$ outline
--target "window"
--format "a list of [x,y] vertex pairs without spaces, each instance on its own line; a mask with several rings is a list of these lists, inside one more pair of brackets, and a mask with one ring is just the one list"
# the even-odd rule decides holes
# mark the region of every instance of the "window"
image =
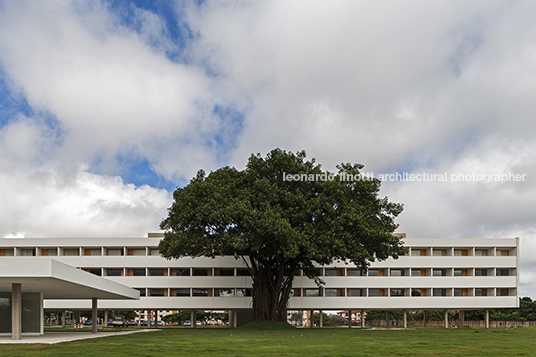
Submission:
[[242,289],[236,289],[236,296],[239,297],[251,297],[252,295],[252,289],[244,288]]
[[150,249],[149,251],[149,255],[154,256],[158,256],[159,254],[159,250],[157,249]]
[[457,288],[455,288],[454,291],[454,296],[459,297],[464,296],[468,296],[467,291],[467,289]]
[[35,256],[35,249],[21,249],[21,256]]
[[150,290],[150,296],[155,297],[161,297],[165,296],[165,289],[153,288],[152,288],[148,290]]
[[121,249],[107,249],[107,255],[110,256],[119,256],[123,255],[123,250]]
[[145,256],[146,254],[146,249],[143,249],[139,248],[137,249],[129,249],[128,251],[128,255],[137,256]]
[[393,297],[397,297],[404,296],[404,289],[391,289],[391,296]]
[[446,289],[440,288],[434,288],[433,291],[433,296],[437,297],[438,296],[446,296]]
[[234,295],[234,289],[230,288],[224,288],[220,289],[217,289],[218,292],[220,297],[233,297]]
[[209,289],[201,289],[195,288],[191,290],[193,291],[192,292],[194,297],[198,297],[205,296],[203,297],[209,296]]
[[467,269],[454,269],[454,276],[467,276]]
[[161,268],[153,268],[149,269],[149,275],[152,276],[163,276],[167,275],[165,269]]
[[419,269],[411,269],[411,276],[422,276],[423,274],[422,275],[423,270]]
[[487,289],[475,289],[475,296],[487,296]]
[[249,269],[245,268],[237,268],[236,271],[236,275],[239,276],[250,276]]
[[509,274],[509,270],[507,269],[497,269],[496,271],[496,275],[499,276],[508,276]]
[[64,249],[64,256],[78,256],[79,254],[79,250],[77,249]]
[[385,276],[385,269],[369,269],[368,272],[368,276]]
[[122,269],[107,269],[107,276],[122,276]]
[[454,256],[467,256],[468,254],[468,250],[466,249],[454,249]]
[[175,296],[184,297],[189,297],[190,295],[190,289],[188,288],[179,288],[175,289]]
[[496,290],[496,295],[499,296],[509,296],[509,289],[505,288],[499,288],[497,289]]
[[309,297],[317,297],[321,296],[320,291],[320,289],[304,289],[304,296]]
[[446,256],[446,249],[435,249],[434,247],[433,252],[433,256]]
[[475,252],[475,256],[488,256],[488,250],[486,249],[476,249]]
[[146,289],[144,288],[133,288],[139,291],[140,293],[140,297],[145,297],[146,295]]
[[404,269],[391,269],[391,276],[404,276]]
[[487,269],[475,269],[475,276],[487,276]]
[[369,297],[378,297],[385,296],[385,294],[384,289],[369,289]]
[[218,276],[234,276],[234,269],[232,268],[216,268],[215,271],[215,275]]
[[351,288],[349,289],[348,290],[348,296],[351,297],[360,297],[364,296],[363,291],[363,289],[359,289]]
[[411,290],[411,296],[414,297],[418,297],[423,296],[422,294],[422,290],[419,288],[415,288]]
[[324,289],[324,296],[328,297],[332,297],[343,296],[343,289],[327,288],[328,289]]
[[14,256],[14,250],[12,249],[0,249],[0,256]]
[[88,269],[88,272],[95,275],[100,276],[102,276],[102,273],[101,268],[92,268]]
[[94,256],[100,256],[101,254],[101,249],[85,249],[85,255]]
[[176,269],[175,270],[175,275],[178,276],[190,276],[190,269],[188,268],[178,268]]
[[349,268],[347,271],[347,275],[350,276],[362,276],[362,271],[361,269]]
[[210,276],[209,271],[211,269],[203,268],[193,268],[192,271],[192,275],[195,276]]
[[433,269],[433,276],[446,276],[446,269]]
[[146,269],[144,268],[135,268],[133,269],[132,270],[132,275],[135,276],[146,276]]
[[509,250],[497,250],[497,255],[500,256],[509,256]]
[[57,249],[53,248],[54,249],[42,249],[41,254],[43,256],[57,256]]
[[418,249],[412,248],[411,251],[411,256],[426,256],[426,249]]

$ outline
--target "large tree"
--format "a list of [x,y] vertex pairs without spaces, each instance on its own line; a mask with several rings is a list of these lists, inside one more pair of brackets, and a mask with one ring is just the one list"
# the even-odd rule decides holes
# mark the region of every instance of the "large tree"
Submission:
[[[207,175],[201,169],[186,187],[175,189],[173,203],[161,225],[166,237],[159,244],[160,253],[167,258],[231,255],[243,260],[249,268],[252,279],[253,315],[255,319],[286,321],[286,308],[294,276],[301,270],[320,286],[323,282],[317,274],[316,266],[344,260],[364,269],[374,260],[384,260],[391,256],[395,258],[404,251],[402,241],[391,233],[398,227],[393,220],[402,210],[402,204],[390,203],[387,199],[378,197],[381,182],[375,178],[357,180],[363,165],[341,164],[337,175],[325,171],[313,160],[307,162],[305,152],[293,153],[274,148],[264,159],[260,154],[250,156],[246,168],[242,171],[229,167],[221,168]],[[353,180],[343,180],[341,175],[351,175]]]

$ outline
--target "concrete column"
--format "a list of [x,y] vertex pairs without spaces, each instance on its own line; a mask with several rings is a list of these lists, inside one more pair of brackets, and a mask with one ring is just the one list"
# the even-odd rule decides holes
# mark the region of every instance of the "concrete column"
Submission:
[[197,318],[196,316],[196,312],[195,310],[191,310],[191,326],[192,328],[196,328],[196,322]]
[[427,312],[425,309],[423,312],[423,327],[427,327]]
[[21,283],[12,283],[12,297],[11,301],[12,307],[12,340],[20,340],[22,332],[22,308]]
[[40,292],[40,335],[44,335],[44,318],[45,318],[44,314],[44,310],[43,299],[44,295],[43,292]]
[[92,298],[92,333],[97,333],[97,321],[98,317],[97,304],[98,306],[97,300],[99,299],[95,298]]
[[229,327],[233,327],[233,317],[232,310],[229,310],[228,313],[228,317]]
[[155,328],[158,328],[158,310],[155,310]]
[[107,327],[108,327],[108,310],[105,310],[104,313],[104,326]]
[[309,327],[312,328],[313,326],[313,318],[314,310],[310,310],[309,313],[310,317],[309,315]]
[[365,310],[361,310],[360,312],[361,320],[361,327],[364,328],[365,328],[366,324],[365,317]]
[[323,326],[323,315],[322,310],[319,310],[319,327],[322,328]]
[[464,312],[465,311],[461,310],[459,312],[459,319],[460,327],[463,327],[465,322],[464,316]]
[[403,328],[407,328],[407,310],[403,310]]
[[61,327],[64,328],[66,327],[66,311],[67,310],[63,309],[61,315]]
[[389,328],[391,326],[390,321],[390,313],[387,309],[386,314],[386,327]]
[[348,310],[348,327],[351,328],[352,324],[352,310]]
[[487,308],[485,311],[485,328],[489,328],[489,311]]
[[448,316],[448,311],[446,308],[444,311],[444,328],[448,328],[449,327]]

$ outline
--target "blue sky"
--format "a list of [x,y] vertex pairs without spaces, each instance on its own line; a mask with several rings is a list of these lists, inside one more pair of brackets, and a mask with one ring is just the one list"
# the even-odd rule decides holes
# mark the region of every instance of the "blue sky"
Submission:
[[382,192],[393,201],[405,203],[399,230],[411,237],[522,237],[522,289],[536,297],[536,227],[535,22],[533,1],[427,1],[421,0],[370,2],[336,1],[106,1],[94,0],[56,2],[0,1],[0,236],[139,236],[158,229],[176,187],[185,185],[200,168],[209,171],[227,165],[243,168],[250,153],[266,153],[276,147],[294,151],[304,150],[330,171],[340,162],[362,163],[374,175],[401,172],[438,174],[506,173],[527,174],[523,182],[384,182]]

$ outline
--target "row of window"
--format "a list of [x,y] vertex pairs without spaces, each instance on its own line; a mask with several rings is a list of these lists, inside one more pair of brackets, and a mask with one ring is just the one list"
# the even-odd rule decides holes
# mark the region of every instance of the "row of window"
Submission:
[[511,256],[515,255],[515,248],[413,248],[413,247],[409,249],[409,254],[412,256]]
[[[389,288],[293,288],[290,294],[291,297],[377,297],[424,297],[428,296],[437,297],[444,297],[448,296],[461,297],[466,297],[473,296],[477,297],[488,296],[515,296],[515,288]],[[140,291],[140,296],[161,297],[246,297],[251,296],[251,289],[247,288],[139,288],[134,288]]]
[[[89,248],[80,247],[74,248],[66,248],[58,247],[56,248],[17,248],[17,255],[24,256],[55,256],[59,255],[68,256],[77,256],[81,255],[90,256],[100,256],[104,255],[111,256],[136,256],[159,255],[158,249],[151,247],[140,247],[136,248],[122,247],[101,247],[97,248],[93,247]],[[432,248],[430,247],[424,248],[411,247],[409,250],[409,255],[414,256],[515,256],[516,248]],[[15,252],[15,248],[9,248],[5,249],[0,249],[0,256],[13,256]]]
[[158,249],[152,248],[63,248],[18,248],[15,250],[14,248],[0,249],[0,256],[14,256],[16,251],[18,256],[98,256],[148,256],[146,255],[155,256],[159,256],[159,253]]
[[[458,276],[515,276],[515,268],[417,268],[393,269],[395,268],[369,269],[367,274],[360,269],[352,268],[319,268],[317,272],[319,276],[335,277],[338,276],[374,276],[378,277],[383,276]],[[247,268],[84,268],[82,269],[99,276],[105,275],[106,276],[250,276],[249,272]]]

